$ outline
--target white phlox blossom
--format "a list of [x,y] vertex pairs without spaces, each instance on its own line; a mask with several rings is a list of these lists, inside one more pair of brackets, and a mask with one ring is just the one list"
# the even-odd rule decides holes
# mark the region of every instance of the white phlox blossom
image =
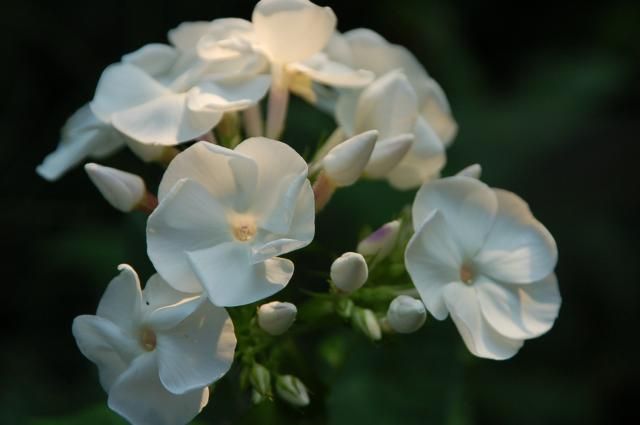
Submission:
[[249,138],[232,150],[205,142],[199,142],[182,152],[171,162],[162,179],[158,192],[159,205],[149,218],[147,229],[148,254],[159,273],[176,289],[187,292],[205,291],[212,302],[220,306],[233,306],[251,303],[269,296],[284,288],[293,274],[294,266],[291,261],[277,256],[307,246],[313,240],[315,215],[313,191],[307,177],[307,164],[293,149],[281,142],[264,138]]
[[208,402],[209,391],[207,386],[219,379],[229,370],[233,359],[236,342],[233,325],[225,309],[211,305],[204,296],[178,292],[157,275],[150,278],[145,288],[141,290],[137,274],[129,265],[120,265],[120,274],[110,282],[99,304],[96,315],[82,315],[74,320],[72,330],[80,351],[97,365],[101,384],[107,393],[109,407],[135,425],[181,425],[190,422]]
[[418,192],[412,210],[415,233],[405,251],[405,265],[428,311],[438,320],[444,320],[450,314],[468,349],[476,356],[495,359],[506,359],[517,353],[524,340],[540,336],[551,328],[558,313],[561,301],[556,278],[553,272],[557,259],[557,249],[554,239],[545,227],[534,218],[527,204],[515,194],[504,190],[494,189],[475,179],[462,176],[455,176],[425,184]]

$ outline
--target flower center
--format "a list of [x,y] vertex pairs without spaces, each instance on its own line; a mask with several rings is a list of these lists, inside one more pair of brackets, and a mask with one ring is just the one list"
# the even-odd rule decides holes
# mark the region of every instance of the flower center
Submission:
[[140,339],[143,347],[147,351],[153,351],[155,348],[157,343],[156,334],[152,330],[148,328],[143,328]]
[[470,285],[474,282],[475,275],[474,271],[471,265],[467,263],[464,263],[460,269],[460,278],[462,282],[468,285]]
[[246,242],[251,240],[255,235],[257,231],[255,220],[253,217],[245,215],[239,215],[231,218],[230,223],[232,228],[232,232],[235,239],[242,242]]

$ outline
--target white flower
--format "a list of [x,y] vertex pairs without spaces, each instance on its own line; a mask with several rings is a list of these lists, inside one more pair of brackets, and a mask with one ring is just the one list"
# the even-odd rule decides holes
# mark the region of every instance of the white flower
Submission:
[[124,57],[122,62],[109,66],[103,73],[97,86],[94,98],[90,105],[94,114],[105,123],[110,123],[119,131],[139,142],[158,145],[173,145],[195,139],[212,129],[222,118],[223,113],[244,109],[258,102],[266,93],[270,84],[270,76],[263,75],[226,80],[216,76],[216,67],[209,63],[202,63],[197,59],[187,60],[185,64],[181,63],[182,57],[177,49],[164,45],[148,45],[135,52]]
[[444,146],[437,135],[424,119],[418,116],[418,100],[414,89],[402,71],[394,70],[382,76],[358,94],[353,92],[341,94],[336,107],[336,119],[342,130],[347,136],[368,130],[375,129],[379,131],[379,137],[370,162],[365,171],[368,176],[375,178],[387,177],[393,186],[402,189],[406,189],[418,186],[438,174],[445,163]]
[[378,135],[378,131],[372,130],[355,136],[332,148],[322,160],[322,166],[326,174],[337,187],[343,187],[352,185],[356,182],[363,172],[372,154]]
[[85,164],[85,170],[92,181],[104,197],[112,206],[121,211],[126,212],[132,211],[138,205],[143,202],[147,192],[144,181],[137,175],[122,171],[114,168],[102,166],[94,163]]
[[524,201],[513,193],[491,188],[475,179],[459,175],[425,184],[418,192],[413,207],[413,222],[416,232],[407,246],[405,257],[406,267],[429,312],[438,320],[444,320],[450,314],[470,351],[477,356],[495,359],[505,359],[514,355],[523,344],[523,340],[540,336],[551,328],[559,310],[560,296],[553,270],[557,261],[557,249],[554,239],[543,225],[535,219]]
[[86,157],[102,158],[111,154],[125,145],[125,139],[115,130],[110,126],[97,119],[91,111],[87,104],[73,114],[66,123],[61,132],[61,140],[56,150],[48,155],[43,162],[36,169],[37,173],[42,177],[50,181],[56,180],[71,168],[83,161]]
[[400,220],[394,220],[383,225],[360,242],[357,247],[357,252],[363,255],[370,256],[376,255],[380,258],[384,258],[388,255],[395,245],[397,240],[401,224]]
[[327,45],[326,52],[331,59],[351,67],[370,70],[378,77],[397,69],[402,69],[414,89],[418,99],[419,119],[424,119],[435,132],[443,143],[447,146],[451,143],[457,132],[457,125],[451,113],[448,101],[442,89],[428,74],[412,53],[402,46],[392,44],[370,29],[358,28],[342,34],[336,33]]
[[344,292],[349,293],[353,292],[363,286],[368,277],[368,269],[367,264],[364,258],[361,254],[354,252],[347,252],[342,255],[333,262],[331,266],[330,275],[333,282],[337,288]]
[[101,384],[107,393],[109,407],[135,425],[184,425],[194,418],[208,402],[208,385],[222,377],[231,366],[236,343],[233,326],[226,310],[208,304],[206,297],[181,293],[171,288],[157,275],[153,275],[142,292],[136,271],[126,265],[120,265],[121,272],[108,286],[97,309],[97,314],[78,316],[73,323],[73,333],[81,352],[98,366]]
[[390,327],[395,331],[399,333],[411,333],[416,331],[425,323],[427,315],[424,305],[421,301],[406,295],[400,295],[393,300],[390,304],[387,313],[387,321]]
[[159,273],[176,289],[186,292],[197,292],[204,289],[213,303],[220,306],[233,306],[251,303],[269,296],[284,288],[292,276],[294,267],[291,261],[277,256],[307,246],[313,238],[315,217],[313,192],[307,177],[307,164],[292,148],[280,142],[264,138],[249,138],[232,150],[205,142],[199,142],[182,152],[171,162],[162,179],[158,195],[160,203],[149,218],[147,229],[148,254]]
[[270,334],[276,336],[282,334],[288,330],[295,320],[297,313],[297,308],[293,303],[274,301],[269,303],[261,305],[257,310],[258,324],[262,330]]

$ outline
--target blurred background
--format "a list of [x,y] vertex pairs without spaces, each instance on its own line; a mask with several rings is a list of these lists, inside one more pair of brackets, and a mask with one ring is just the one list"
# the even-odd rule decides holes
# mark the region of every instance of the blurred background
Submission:
[[[477,2],[469,0],[317,1],[335,9],[340,31],[366,26],[411,50],[446,91],[460,127],[444,175],[449,175],[474,162],[481,163],[486,183],[514,191],[529,202],[535,215],[551,230],[561,250],[557,272],[564,301],[558,321],[546,336],[527,342],[516,357],[503,363],[470,358],[451,322],[432,322],[418,333],[373,345],[352,332],[340,339],[339,362],[310,387],[315,393],[311,408],[297,411],[279,404],[251,408],[229,379],[220,385],[197,423],[402,424],[639,424],[637,386],[640,379],[639,311],[640,293],[640,181],[638,171],[640,120],[640,3],[622,0],[569,2]],[[254,1],[204,1],[124,0],[105,2],[24,0],[0,5],[3,46],[0,163],[0,240],[5,251],[3,265],[2,349],[0,353],[0,424],[121,424],[121,420],[107,409],[94,366],[80,354],[70,333],[71,319],[80,314],[93,313],[104,288],[122,262],[130,263],[146,278],[152,271],[145,254],[144,215],[124,215],[108,207],[79,167],[51,185],[35,175],[35,166],[57,145],[60,128],[70,114],[91,98],[101,71],[123,55],[149,42],[166,42],[166,32],[182,22],[232,16],[250,19]],[[318,239],[334,254],[354,249],[363,223],[374,227],[394,218],[414,194],[393,192],[384,183],[368,183],[340,192],[318,221]],[[301,150],[333,130],[332,119],[295,100],[285,139]],[[141,166],[129,151],[124,151],[102,163],[137,172]],[[162,173],[157,165],[144,165],[143,175],[157,179]]]

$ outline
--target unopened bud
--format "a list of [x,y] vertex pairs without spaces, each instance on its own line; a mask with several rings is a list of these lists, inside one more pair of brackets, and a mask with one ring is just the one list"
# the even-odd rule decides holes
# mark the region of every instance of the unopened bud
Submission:
[[287,302],[274,301],[260,306],[257,313],[259,327],[271,335],[277,336],[282,334],[288,330],[295,320],[297,313],[297,309],[295,305]]
[[391,302],[387,314],[387,320],[390,327],[395,331],[399,333],[411,333],[417,331],[426,322],[427,313],[424,304],[419,300],[406,295],[400,295]]
[[348,298],[344,297],[345,298],[340,298],[337,302],[335,306],[336,312],[338,315],[344,319],[348,319],[351,318],[354,308],[355,307],[353,301]]
[[382,333],[380,325],[373,311],[368,309],[356,308],[352,314],[353,325],[370,339],[374,341],[380,340],[382,336]]
[[367,264],[364,258],[361,254],[353,252],[347,252],[333,262],[331,266],[330,275],[332,280],[337,288],[342,291],[348,293],[353,292],[363,286],[368,277],[368,269]]
[[339,187],[344,187],[349,186],[356,182],[363,172],[372,154],[378,135],[378,131],[372,130],[355,136],[334,147],[323,159],[323,165],[326,175]]
[[463,169],[456,174],[458,176],[463,176],[472,178],[476,179],[480,179],[482,170],[481,166],[478,164],[473,164]]
[[277,395],[285,401],[294,406],[300,407],[307,406],[310,402],[310,401],[307,389],[300,379],[291,375],[283,375],[277,377],[275,386]]
[[139,176],[113,168],[103,166],[93,163],[89,163],[85,165],[85,169],[90,179],[98,189],[103,196],[112,206],[121,211],[126,212],[132,211],[139,204],[144,201],[146,193],[146,189],[144,181]]
[[383,258],[387,256],[393,248],[397,240],[401,223],[400,220],[394,220],[383,225],[364,239],[358,244],[357,251],[361,254],[367,256],[378,256],[379,258]]
[[368,164],[365,169],[365,173],[368,177],[375,178],[381,178],[386,176],[404,157],[411,148],[414,138],[413,134],[404,134],[383,140],[377,142]]
[[250,377],[250,381],[252,386],[257,393],[264,397],[268,398],[272,396],[271,381],[271,375],[268,369],[258,363],[254,363],[251,370]]

